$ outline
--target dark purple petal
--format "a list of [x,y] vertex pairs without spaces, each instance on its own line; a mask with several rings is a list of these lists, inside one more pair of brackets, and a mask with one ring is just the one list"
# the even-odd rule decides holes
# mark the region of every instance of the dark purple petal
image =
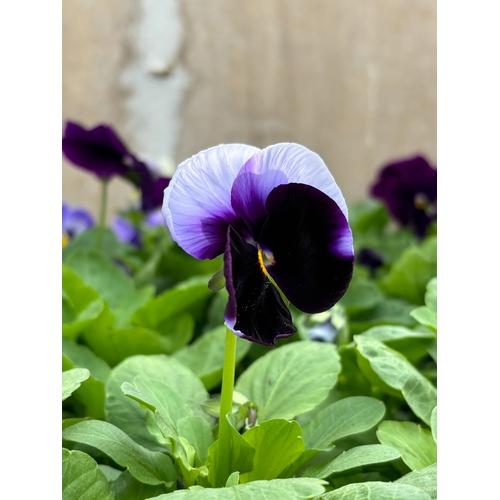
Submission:
[[164,177],[160,177],[155,180],[154,185],[154,189],[153,198],[154,208],[161,208],[163,203],[164,193],[165,190],[168,186],[171,180],[172,179]]
[[266,202],[268,216],[258,240],[264,250],[270,251],[273,256],[269,258],[268,272],[292,304],[300,310],[309,313],[322,312],[332,307],[345,293],[352,277],[354,258],[352,242],[352,234],[346,217],[335,201],[314,187],[303,184],[294,183],[276,187],[270,194]]
[[224,272],[229,298],[224,318],[227,325],[237,336],[265,345],[276,345],[276,338],[292,336],[297,330],[292,323],[291,313],[284,303],[279,293],[260,266],[257,248],[253,245],[246,243],[236,231],[230,226],[227,231],[227,242],[224,257]]
[[300,183],[310,185],[325,193],[336,201],[347,218],[347,208],[343,197],[332,175],[323,161],[317,154],[298,144],[292,143],[280,143],[266,148],[257,152],[249,159],[238,173],[231,190],[231,204],[236,214],[244,221],[255,239],[266,216],[265,203],[270,192],[279,185],[291,183]]
[[437,170],[431,167],[427,161],[420,155],[412,158],[390,163],[381,169],[377,182],[372,187],[370,191],[373,196],[383,200],[392,216],[403,226],[410,226],[420,238],[424,236],[428,226],[436,217],[437,179]]
[[77,166],[93,173],[100,177],[109,177],[113,175],[124,175],[130,170],[131,162],[131,156],[127,149],[110,126],[100,125],[92,129],[88,130],[73,122],[67,122],[64,132],[62,142],[62,147],[63,153],[68,160]]

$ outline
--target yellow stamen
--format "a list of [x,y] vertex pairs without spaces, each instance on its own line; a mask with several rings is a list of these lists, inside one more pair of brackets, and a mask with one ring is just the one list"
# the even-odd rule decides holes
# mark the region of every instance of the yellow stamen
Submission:
[[258,261],[261,268],[261,269],[266,276],[268,274],[264,263],[262,249],[260,248],[258,248]]
[[65,234],[63,234],[62,237],[62,247],[64,248],[69,242],[69,237]]

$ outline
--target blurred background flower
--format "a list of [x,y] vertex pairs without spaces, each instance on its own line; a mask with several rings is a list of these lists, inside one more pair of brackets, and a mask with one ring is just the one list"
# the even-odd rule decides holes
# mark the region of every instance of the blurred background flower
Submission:
[[392,216],[403,226],[409,226],[419,238],[423,238],[426,234],[428,226],[437,218],[437,170],[431,166],[423,156],[416,156],[408,159],[404,159],[392,162],[382,168],[375,183],[371,188],[371,193],[374,197],[382,199]]
[[63,202],[62,205],[62,245],[63,247],[73,238],[95,225],[95,221],[91,213],[82,207],[71,207],[67,204]]

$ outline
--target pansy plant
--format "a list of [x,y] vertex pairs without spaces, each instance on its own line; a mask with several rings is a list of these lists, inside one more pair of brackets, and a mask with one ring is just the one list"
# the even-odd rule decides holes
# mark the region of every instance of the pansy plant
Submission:
[[346,203],[329,170],[318,155],[298,144],[282,143],[262,149],[240,144],[220,145],[201,152],[180,164],[165,191],[163,213],[172,237],[186,252],[199,259],[209,259],[224,255],[223,273],[228,296],[224,317],[227,328],[220,411],[217,480],[221,485],[231,472],[229,465],[231,430],[227,415],[232,409],[236,336],[269,346],[275,345],[278,338],[292,336],[296,331],[290,312],[281,295],[300,310],[311,314],[330,309],[345,293],[352,276],[354,258],[352,235],[348,221]]

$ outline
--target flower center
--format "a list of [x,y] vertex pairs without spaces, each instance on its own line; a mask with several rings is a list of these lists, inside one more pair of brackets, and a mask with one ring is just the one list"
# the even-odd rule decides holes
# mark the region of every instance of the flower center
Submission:
[[274,257],[272,253],[270,251],[264,250],[258,245],[257,244],[258,252],[258,261],[260,265],[261,269],[265,275],[268,275],[266,267],[275,263]]

